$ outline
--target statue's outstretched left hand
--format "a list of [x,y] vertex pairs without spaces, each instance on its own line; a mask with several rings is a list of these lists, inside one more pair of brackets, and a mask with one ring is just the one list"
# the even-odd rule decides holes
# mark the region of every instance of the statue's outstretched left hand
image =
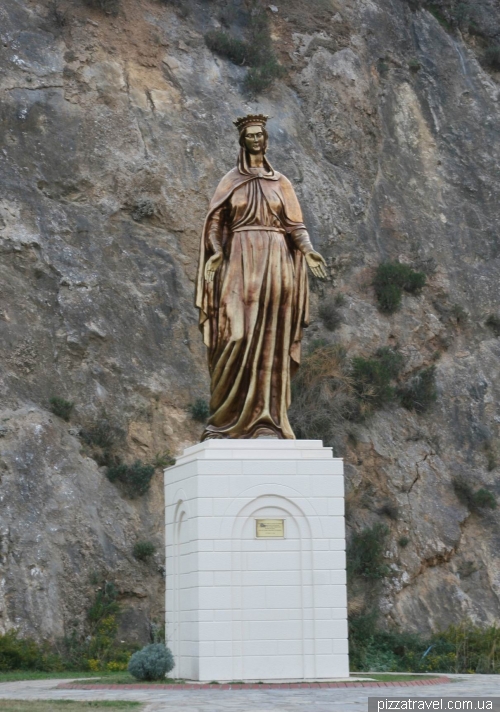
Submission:
[[313,274],[316,278],[323,279],[327,279],[326,263],[323,257],[317,252],[313,251],[305,255],[305,259]]

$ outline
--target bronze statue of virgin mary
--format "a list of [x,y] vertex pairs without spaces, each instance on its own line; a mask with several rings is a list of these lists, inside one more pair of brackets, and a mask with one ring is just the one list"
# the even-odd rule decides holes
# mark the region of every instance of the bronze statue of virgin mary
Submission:
[[200,313],[200,325],[207,348],[211,382],[210,416],[202,439],[276,437],[282,439],[295,439],[287,413],[291,401],[291,379],[300,362],[302,331],[308,325],[309,307],[307,263],[315,277],[326,278],[325,262],[312,246],[293,187],[287,178],[273,169],[266,157],[268,135],[265,127],[268,117],[263,115],[248,115],[234,122],[239,132],[240,151],[237,166],[221,180],[211,201],[202,234],[196,294],[196,303]]

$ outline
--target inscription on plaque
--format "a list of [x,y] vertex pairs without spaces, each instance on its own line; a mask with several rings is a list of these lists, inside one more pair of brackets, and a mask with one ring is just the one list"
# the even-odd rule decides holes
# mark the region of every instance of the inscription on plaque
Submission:
[[256,534],[257,538],[284,538],[284,519],[256,519]]

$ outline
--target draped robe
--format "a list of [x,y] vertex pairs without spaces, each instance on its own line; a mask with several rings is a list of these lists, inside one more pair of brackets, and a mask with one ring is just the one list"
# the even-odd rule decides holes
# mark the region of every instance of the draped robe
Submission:
[[[207,348],[211,383],[210,417],[202,439],[217,438],[252,438],[264,435],[287,439],[295,439],[287,414],[291,401],[291,378],[300,361],[302,330],[308,325],[309,311],[308,280],[304,256],[313,249],[303,222],[301,210],[292,185],[285,176],[273,170],[266,159],[263,169],[249,168],[246,151],[242,148],[237,166],[222,179],[210,204],[202,235],[196,295],[196,303],[200,313],[199,322]],[[212,282],[206,282],[204,276],[206,262],[214,253],[222,251],[224,258]]]

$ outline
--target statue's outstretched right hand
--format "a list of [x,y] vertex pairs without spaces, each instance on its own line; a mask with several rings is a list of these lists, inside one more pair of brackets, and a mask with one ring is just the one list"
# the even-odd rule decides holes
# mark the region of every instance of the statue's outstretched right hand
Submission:
[[214,281],[215,273],[222,263],[223,259],[223,253],[215,253],[207,262],[205,266],[205,273],[204,271],[205,281],[209,283]]

